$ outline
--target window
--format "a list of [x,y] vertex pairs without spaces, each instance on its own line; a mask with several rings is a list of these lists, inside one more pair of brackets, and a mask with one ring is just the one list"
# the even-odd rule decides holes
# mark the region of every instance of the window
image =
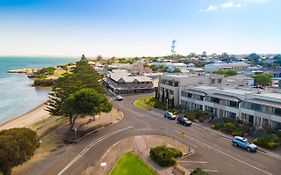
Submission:
[[176,80],[174,83],[175,88],[176,87],[178,87],[178,82]]
[[238,102],[230,101],[230,106],[233,107],[238,107]]
[[192,94],[190,93],[189,92],[187,96],[189,97],[187,98],[192,98]]
[[220,99],[218,98],[211,97],[211,102],[218,103],[220,103]]
[[262,109],[261,105],[259,104],[251,103],[251,108],[252,110],[261,111]]
[[281,116],[281,108],[275,108],[275,114],[279,116]]
[[222,83],[222,79],[217,79],[217,83],[221,84]]
[[211,84],[215,84],[215,79],[211,79]]
[[204,97],[202,96],[200,96],[200,100],[203,101],[204,99]]

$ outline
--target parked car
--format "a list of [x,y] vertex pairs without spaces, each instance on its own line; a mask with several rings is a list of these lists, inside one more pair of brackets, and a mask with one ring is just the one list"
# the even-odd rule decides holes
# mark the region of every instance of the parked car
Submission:
[[119,95],[117,97],[116,95],[116,100],[119,101],[123,101],[123,97]]
[[184,117],[178,117],[177,119],[177,123],[187,126],[191,126],[192,124],[192,122],[191,121]]
[[251,143],[249,143],[247,139],[244,138],[239,136],[235,136],[232,140],[233,145],[241,148],[245,149],[250,152],[256,152],[257,148],[257,146],[255,144]]
[[176,118],[176,116],[170,112],[165,112],[164,114],[164,118],[167,118],[171,120],[175,120]]

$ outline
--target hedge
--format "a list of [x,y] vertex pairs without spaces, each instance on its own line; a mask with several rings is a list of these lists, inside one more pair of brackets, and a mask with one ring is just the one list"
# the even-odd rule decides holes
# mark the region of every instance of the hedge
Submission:
[[268,134],[270,135],[266,135],[266,136],[254,139],[253,143],[259,146],[269,149],[273,149],[277,148],[279,144],[279,140],[277,135],[273,134]]
[[178,158],[182,156],[182,152],[179,150],[175,148],[169,147],[167,147],[163,145],[164,146],[156,146],[155,148],[151,148],[150,151],[150,157],[159,165],[163,167],[171,166],[176,165],[177,161],[176,162],[176,158]]

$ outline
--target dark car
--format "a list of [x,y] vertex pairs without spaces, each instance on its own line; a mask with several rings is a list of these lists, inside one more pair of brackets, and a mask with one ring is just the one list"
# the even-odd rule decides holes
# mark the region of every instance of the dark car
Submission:
[[192,124],[192,122],[186,118],[182,117],[178,117],[177,119],[177,123],[187,126],[191,126]]
[[175,120],[176,118],[177,117],[170,112],[165,112],[164,114],[164,118],[167,118],[171,120]]

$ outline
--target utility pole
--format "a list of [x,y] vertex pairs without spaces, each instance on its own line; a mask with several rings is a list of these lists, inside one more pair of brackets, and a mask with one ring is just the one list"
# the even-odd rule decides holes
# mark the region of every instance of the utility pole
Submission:
[[[165,124],[165,129],[166,135],[167,137],[167,118]],[[169,99],[167,97],[166,101],[167,105],[167,113],[168,111]]]

